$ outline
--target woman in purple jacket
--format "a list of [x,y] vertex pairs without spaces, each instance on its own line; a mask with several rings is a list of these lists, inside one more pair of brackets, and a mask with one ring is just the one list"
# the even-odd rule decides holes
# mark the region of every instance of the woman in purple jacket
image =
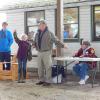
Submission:
[[[26,70],[27,60],[29,55],[27,54],[31,54],[28,52],[31,52],[31,46],[28,41],[28,36],[26,34],[22,35],[21,40],[17,37],[17,34],[15,30],[14,32],[14,37],[15,41],[18,45],[19,46],[17,54],[18,62],[18,83],[25,83],[26,75]],[[22,81],[21,79],[22,77]]]

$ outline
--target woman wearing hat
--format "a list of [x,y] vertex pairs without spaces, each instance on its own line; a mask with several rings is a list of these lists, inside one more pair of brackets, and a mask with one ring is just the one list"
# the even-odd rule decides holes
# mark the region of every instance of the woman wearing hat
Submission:
[[[78,62],[74,65],[73,70],[76,74],[76,75],[80,77],[79,85],[80,84],[85,84],[85,83],[88,79],[89,78],[88,74],[88,70],[92,67],[92,68],[96,67],[96,62]],[[78,51],[74,56],[77,57],[88,57],[95,58],[96,57],[95,52],[95,51],[91,46],[90,48],[90,43],[87,41],[83,41],[83,42],[80,49]]]

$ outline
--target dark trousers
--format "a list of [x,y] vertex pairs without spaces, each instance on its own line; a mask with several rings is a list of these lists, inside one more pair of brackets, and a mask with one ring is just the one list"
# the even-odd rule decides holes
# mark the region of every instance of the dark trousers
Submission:
[[18,59],[18,79],[19,81],[22,77],[22,79],[26,79],[26,69],[27,59]]
[[[10,70],[11,64],[10,65],[11,58],[10,54],[11,56],[11,52],[0,52],[0,62],[10,62],[6,64],[4,64],[3,65],[3,70]],[[6,65],[6,68],[5,66]]]

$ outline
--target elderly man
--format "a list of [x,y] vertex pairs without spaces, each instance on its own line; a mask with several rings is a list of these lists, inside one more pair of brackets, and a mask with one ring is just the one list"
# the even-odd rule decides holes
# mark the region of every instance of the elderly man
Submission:
[[[10,56],[11,52],[10,48],[13,42],[13,38],[12,34],[7,28],[8,25],[7,22],[3,22],[2,25],[2,30],[0,30],[0,62],[5,62],[3,61],[8,62],[10,62]],[[7,63],[5,68],[5,64],[3,67],[4,71],[6,68],[6,70],[10,70],[10,63]]]
[[42,85],[46,86],[50,85],[51,81],[51,71],[52,61],[51,54],[52,56],[53,43],[54,43],[58,46],[63,48],[66,47],[65,45],[56,38],[55,37],[53,33],[49,31],[49,30],[45,21],[44,20],[40,21],[39,26],[39,27],[38,31],[35,37],[35,46],[38,52],[38,68],[39,66],[38,71],[39,79],[40,81],[36,84],[38,85]]
[[[79,84],[82,84],[80,85],[84,84],[85,84],[85,83],[89,77],[88,74],[88,70],[92,68],[96,67],[96,62],[77,62],[73,68],[74,71],[80,78]],[[95,58],[96,57],[95,52],[95,51],[91,46],[90,48],[90,43],[87,41],[83,41],[83,42],[80,49],[78,51],[74,56],[77,57],[88,57]]]

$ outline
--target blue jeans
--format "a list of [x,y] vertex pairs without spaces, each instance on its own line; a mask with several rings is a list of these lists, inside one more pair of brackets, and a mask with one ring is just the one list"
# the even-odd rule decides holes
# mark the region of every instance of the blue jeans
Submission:
[[75,72],[77,76],[79,76],[81,80],[83,79],[84,80],[86,75],[88,75],[88,72],[89,68],[87,63],[78,63],[80,64],[76,64],[73,68],[74,73]]
[[22,79],[20,78],[23,77],[21,78],[26,79],[26,71],[27,59],[18,59],[18,80]]

